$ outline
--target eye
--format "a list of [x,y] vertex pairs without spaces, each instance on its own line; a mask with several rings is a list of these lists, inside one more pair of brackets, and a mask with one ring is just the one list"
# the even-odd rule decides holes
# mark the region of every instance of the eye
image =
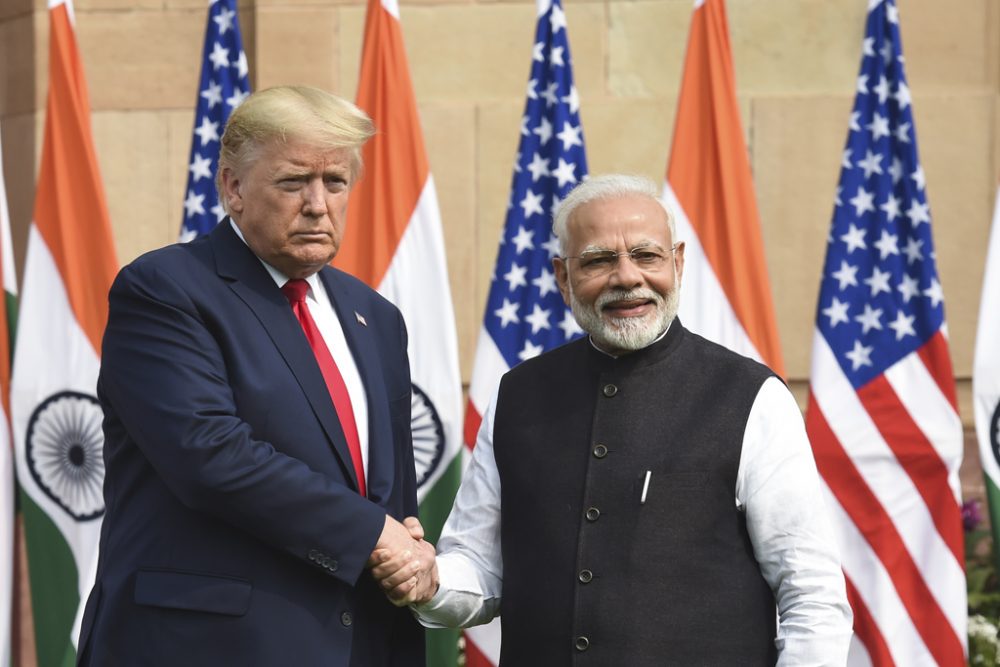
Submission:
[[634,250],[631,254],[633,261],[637,263],[637,264],[649,266],[658,264],[662,260],[664,256],[653,250]]
[[601,268],[611,266],[616,262],[618,256],[614,253],[608,252],[606,253],[593,253],[585,255],[581,257],[580,263],[583,268]]

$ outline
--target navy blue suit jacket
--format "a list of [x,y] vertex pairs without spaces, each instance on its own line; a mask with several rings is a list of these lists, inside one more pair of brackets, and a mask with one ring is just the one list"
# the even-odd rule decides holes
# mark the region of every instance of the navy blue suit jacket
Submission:
[[416,489],[410,429],[410,383],[405,326],[397,309],[357,279],[329,267],[320,274],[335,307],[366,389],[369,415],[368,499],[359,496],[349,451],[317,362],[288,303],[261,263],[225,221],[206,238],[149,252],[122,270],[111,289],[98,392],[105,415],[106,514],[102,528],[97,579],[86,608],[79,644],[82,665],[328,665],[332,667],[423,666],[423,633],[407,609],[396,609],[385,599],[364,566],[382,530],[385,516],[416,515]]

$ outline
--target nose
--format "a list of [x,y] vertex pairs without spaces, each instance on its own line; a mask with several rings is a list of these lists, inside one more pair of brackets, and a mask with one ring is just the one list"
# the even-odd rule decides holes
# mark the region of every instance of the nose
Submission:
[[621,253],[609,277],[609,281],[612,286],[628,289],[634,288],[642,285],[644,280],[643,274],[628,253]]
[[324,184],[321,179],[315,179],[308,182],[303,191],[303,204],[302,211],[304,215],[316,217],[320,217],[327,214],[326,195],[326,189]]

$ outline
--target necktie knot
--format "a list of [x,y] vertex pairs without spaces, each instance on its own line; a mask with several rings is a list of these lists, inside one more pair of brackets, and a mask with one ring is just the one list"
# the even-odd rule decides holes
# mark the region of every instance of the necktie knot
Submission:
[[307,281],[303,279],[289,279],[280,289],[291,304],[300,303],[304,302],[309,286]]

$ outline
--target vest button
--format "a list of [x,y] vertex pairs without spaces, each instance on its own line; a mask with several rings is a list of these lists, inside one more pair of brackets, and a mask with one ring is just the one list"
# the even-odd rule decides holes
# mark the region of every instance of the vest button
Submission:
[[579,572],[578,578],[580,582],[585,584],[591,582],[593,578],[593,573],[589,569],[585,569]]
[[608,397],[612,397],[616,395],[618,391],[618,389],[616,385],[610,383],[603,386],[603,392],[604,396]]
[[595,507],[589,507],[586,512],[586,519],[591,522],[596,521],[600,516],[600,510]]
[[585,636],[580,636],[576,638],[574,645],[577,651],[583,652],[587,650],[589,646],[589,639]]
[[353,623],[353,616],[351,612],[346,611],[341,614],[340,620],[343,626],[350,627]]
[[593,451],[593,455],[597,458],[604,458],[608,453],[608,449],[604,444],[599,444],[594,447]]

